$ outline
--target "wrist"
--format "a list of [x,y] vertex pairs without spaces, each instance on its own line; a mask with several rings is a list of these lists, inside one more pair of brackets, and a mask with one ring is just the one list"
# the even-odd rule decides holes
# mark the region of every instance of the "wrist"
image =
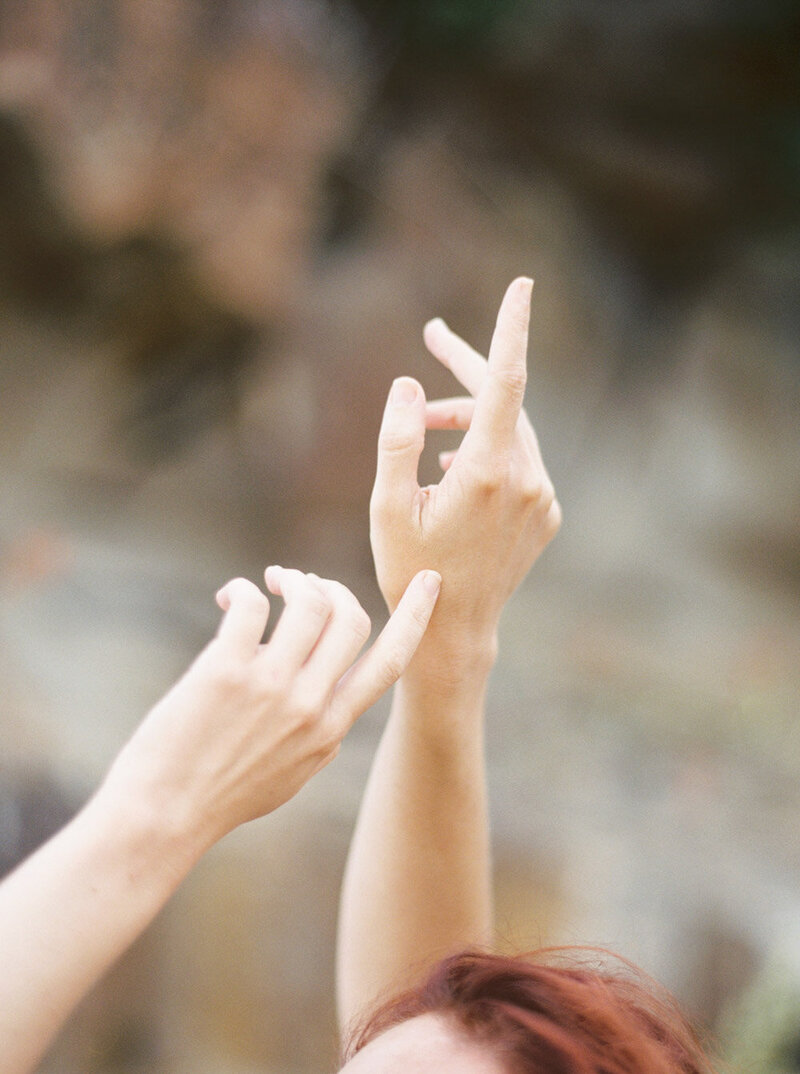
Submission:
[[202,830],[197,817],[183,793],[168,791],[153,780],[137,778],[136,767],[122,753],[86,809],[102,818],[112,837],[125,841],[133,860],[137,861],[143,873],[150,872],[157,881],[157,873],[180,880],[189,872],[216,840],[215,836]]
[[405,683],[442,696],[441,701],[451,697],[455,700],[484,691],[496,659],[498,646],[496,631],[481,633],[461,632],[450,629],[441,630],[431,625],[402,678]]
[[[458,676],[472,668],[489,673],[496,659],[498,646],[497,629],[503,605],[490,595],[482,595],[474,589],[466,596],[459,592],[459,586],[448,581],[444,570],[439,570],[444,579],[437,603],[413,661],[418,667],[427,662],[431,669],[452,667]],[[379,584],[390,614],[394,612],[404,591],[402,587],[386,585],[379,577]]]
[[490,665],[470,666],[460,663],[428,663],[424,653],[421,661],[413,662],[397,682],[392,710],[392,720],[403,729],[402,734],[410,737],[416,751],[423,750],[426,755],[432,751],[438,769],[444,771],[460,765],[466,755],[472,757],[474,749],[482,750],[486,698],[490,671]]

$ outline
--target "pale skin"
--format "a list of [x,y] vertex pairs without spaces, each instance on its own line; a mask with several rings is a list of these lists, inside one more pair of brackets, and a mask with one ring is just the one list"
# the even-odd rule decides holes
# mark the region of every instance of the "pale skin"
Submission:
[[439,588],[439,575],[430,570],[417,573],[375,644],[358,658],[371,628],[368,617],[344,585],[274,566],[266,571],[267,589],[287,602],[268,644],[261,644],[270,608],[268,598],[253,583],[235,578],[217,597],[224,614],[217,634],[174,688],[155,706],[121,752],[95,796],[76,818],[0,884],[0,954],[3,966],[14,968],[0,977],[0,1030],[4,1074],[26,1074],[34,1069],[72,1008],[164,905],[193,866],[213,844],[238,825],[275,810],[334,757],[348,728],[395,680],[407,664],[427,625]]
[[[489,847],[483,749],[484,702],[503,604],[559,528],[561,514],[532,429],[522,408],[531,281],[519,279],[505,293],[487,362],[438,320],[425,327],[425,342],[471,395],[426,403],[420,384],[400,377],[384,414],[371,512],[371,533],[377,576],[392,616],[373,646],[359,658],[370,624],[353,596],[340,584],[276,567],[266,571],[266,588],[287,602],[269,644],[261,643],[270,608],[267,597],[253,584],[237,578],[217,594],[224,615],[216,637],[137,729],[92,800],[71,823],[0,885],[0,956],[15,971],[0,981],[0,1037],[6,1074],[30,1073],[74,1006],[159,911],[202,855],[233,827],[278,808],[335,755],[350,725],[400,676],[389,720],[366,790],[343,885],[336,982],[343,1028],[399,987],[415,983],[445,953],[492,940]],[[422,1074],[450,1070],[473,1074],[503,1074],[501,1059],[444,1017],[431,1013],[382,1033],[344,1066],[348,1074]],[[416,473],[426,429],[457,428],[466,433],[458,450],[442,456],[443,479],[435,486],[420,490]]]
[[[531,281],[514,280],[503,300],[487,362],[439,320],[425,326],[427,349],[450,369],[471,396],[426,403],[420,384],[405,377],[393,384],[380,433],[377,475],[371,506],[371,538],[379,584],[390,609],[421,562],[430,563],[443,576],[440,599],[426,635],[395,691],[391,714],[368,781],[352,844],[342,891],[337,966],[337,994],[342,1030],[357,1021],[379,1000],[416,983],[443,956],[469,946],[491,946],[493,929],[483,735],[484,707],[488,677],[496,655],[498,622],[504,603],[560,527],[561,514],[530,423],[523,410]],[[420,489],[416,473],[426,429],[455,428],[466,431],[459,449],[441,458],[445,473],[439,485]]]
[[456,1025],[439,1015],[425,1014],[408,1020],[388,1030],[370,1042],[342,1068],[341,1074],[395,1074],[503,1074],[508,1074],[507,1068],[489,1046],[472,1040]]

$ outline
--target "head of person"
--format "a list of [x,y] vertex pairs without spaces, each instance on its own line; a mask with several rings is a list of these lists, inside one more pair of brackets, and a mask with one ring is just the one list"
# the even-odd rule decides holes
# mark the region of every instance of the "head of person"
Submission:
[[625,962],[612,969],[589,965],[589,952],[565,960],[563,951],[513,957],[469,952],[442,961],[421,985],[383,1004],[353,1035],[347,1046],[342,1074],[520,1074],[714,1074],[711,1060],[671,997]]

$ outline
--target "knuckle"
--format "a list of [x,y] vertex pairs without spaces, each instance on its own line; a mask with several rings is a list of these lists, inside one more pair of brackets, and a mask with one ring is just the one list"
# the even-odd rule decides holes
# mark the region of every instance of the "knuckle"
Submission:
[[391,489],[383,485],[380,486],[376,485],[372,493],[370,500],[370,517],[373,521],[385,519],[394,513],[396,509],[396,502]]
[[541,484],[538,506],[546,516],[549,513],[555,501],[555,491],[553,485],[546,477]]
[[371,620],[353,593],[343,584],[337,581],[328,582],[333,597],[336,610],[342,616],[342,620],[352,633],[363,640],[368,636],[371,630]]
[[354,635],[363,642],[369,637],[372,625],[369,616],[358,603],[352,612],[351,627]]
[[[416,626],[423,632],[426,628],[430,618],[430,610],[427,606],[413,605],[411,609],[411,615]],[[405,662],[405,653],[404,655],[404,664]]]
[[379,435],[378,445],[381,452],[388,455],[402,454],[412,450],[421,449],[423,437],[407,431],[396,429],[385,429]]
[[492,496],[500,490],[502,483],[498,475],[487,473],[478,476],[476,483],[477,492],[484,497]]
[[524,365],[516,365],[496,370],[493,374],[497,382],[506,392],[514,397],[523,397],[527,381],[527,372]]
[[316,583],[312,580],[309,580],[303,594],[304,608],[308,614],[320,619],[327,619],[332,610],[332,602],[330,596]]
[[267,597],[261,590],[254,586],[252,586],[251,596],[250,598],[254,607],[260,610],[266,610],[269,606],[269,602]]
[[407,662],[407,658],[405,650],[398,646],[395,646],[388,651],[383,660],[380,676],[382,682],[387,688],[399,679],[405,669]]
[[327,766],[337,755],[341,747],[341,742],[337,740],[334,742],[320,741],[311,753],[311,758],[315,766],[315,772],[319,772],[323,768]]
[[542,470],[529,472],[520,478],[518,488],[518,493],[523,504],[535,510],[543,516],[546,515],[554,501],[555,493],[553,486],[547,475]]
[[293,721],[297,727],[309,730],[318,723],[322,706],[320,700],[311,693],[300,693],[292,698],[291,709]]
[[213,654],[209,671],[212,680],[217,689],[225,693],[239,692],[245,688],[248,682],[248,678],[245,665],[237,660],[232,659],[226,654],[225,658],[216,659]]
[[504,460],[497,457],[486,461],[475,473],[475,486],[478,492],[483,495],[493,495],[500,491],[508,479],[508,467]]
[[524,504],[534,507],[542,503],[545,495],[545,484],[541,479],[533,477],[528,477],[522,480],[519,489],[519,494],[521,499]]
[[550,539],[556,535],[561,527],[563,516],[560,503],[554,499],[547,514],[545,526],[548,539]]
[[313,576],[319,587],[329,601],[334,611],[339,610],[346,606],[355,599],[347,587],[342,583],[336,580],[330,579],[318,579],[317,576]]
[[319,752],[331,760],[340,750],[344,732],[344,728],[336,721],[330,718],[327,718],[321,721],[319,729]]

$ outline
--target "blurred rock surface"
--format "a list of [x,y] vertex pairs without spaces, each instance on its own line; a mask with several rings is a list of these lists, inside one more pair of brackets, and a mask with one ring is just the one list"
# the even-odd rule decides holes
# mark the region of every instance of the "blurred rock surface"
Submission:
[[[590,79],[611,29],[602,23],[572,51],[566,28],[542,27],[541,50],[564,60],[548,67],[538,106],[576,86],[572,123],[536,126],[522,107],[493,138],[488,131],[520,78],[521,57],[466,88],[445,69],[418,81],[432,95],[413,111],[400,56],[393,79],[381,79],[362,24],[318,2],[197,5],[175,1],[150,5],[6,4],[0,19],[0,270],[0,458],[0,730],[9,791],[32,767],[74,802],[96,782],[127,733],[214,629],[213,590],[227,578],[281,560],[341,578],[356,590],[377,623],[384,616],[372,576],[365,519],[381,407],[393,375],[417,375],[430,395],[453,393],[453,382],[421,348],[420,326],[435,313],[484,350],[502,288],[519,271],[536,276],[528,403],[566,513],[563,533],[508,609],[492,694],[489,737],[502,934],[509,943],[598,942],[620,950],[673,987],[710,1023],[778,948],[800,978],[796,833],[800,801],[800,459],[795,234],[746,236],[721,223],[710,246],[691,229],[717,197],[729,142],[685,156],[656,124],[650,153],[640,144],[647,113],[610,139],[615,103],[653,85],[621,41],[607,59],[606,89]],[[287,810],[228,839],[198,870],[154,929],[83,1008],[46,1069],[102,1072],[310,1071],[332,1066],[331,958],[338,872],[386,704],[356,726],[341,755]],[[691,236],[690,269],[676,286],[673,236]],[[655,22],[628,29],[635,41],[653,40]],[[422,479],[437,479],[432,449]],[[31,821],[25,839],[45,834]]]

